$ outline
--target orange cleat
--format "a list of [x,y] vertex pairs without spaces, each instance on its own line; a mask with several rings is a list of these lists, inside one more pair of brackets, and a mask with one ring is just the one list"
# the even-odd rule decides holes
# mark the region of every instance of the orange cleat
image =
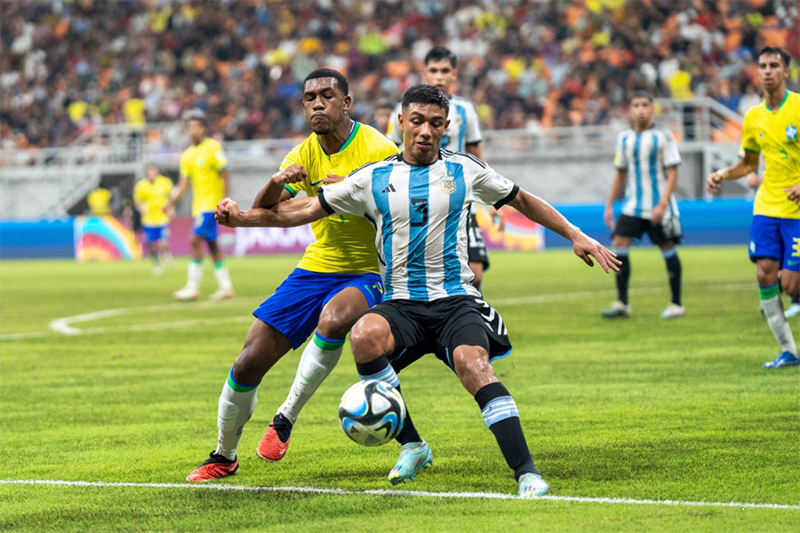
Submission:
[[186,481],[195,482],[203,482],[225,477],[235,474],[238,471],[239,465],[237,460],[231,461],[221,455],[212,452],[207,460],[199,467],[187,476]]
[[[266,433],[260,442],[257,448],[257,455],[261,458],[269,462],[275,462],[281,460],[285,455],[288,449],[292,425],[282,414],[278,414],[272,420]],[[285,436],[285,441],[280,438]],[[278,426],[276,430],[276,422]]]

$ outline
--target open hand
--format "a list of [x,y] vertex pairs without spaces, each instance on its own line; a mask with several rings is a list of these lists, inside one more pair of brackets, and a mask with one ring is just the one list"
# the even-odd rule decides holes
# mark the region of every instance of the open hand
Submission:
[[621,263],[613,252],[603,246],[597,241],[589,237],[582,233],[578,237],[573,240],[573,251],[579,257],[589,266],[594,266],[591,256],[595,259],[607,274],[610,270],[619,271],[619,266]]

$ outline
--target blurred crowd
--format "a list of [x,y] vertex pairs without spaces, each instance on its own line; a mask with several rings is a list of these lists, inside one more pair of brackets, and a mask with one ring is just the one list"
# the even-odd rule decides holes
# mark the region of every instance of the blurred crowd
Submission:
[[607,124],[625,120],[625,100],[634,90],[647,89],[657,95],[684,99],[708,95],[737,111],[757,101],[753,53],[767,44],[785,47],[794,58],[790,86],[797,90],[800,68],[800,19],[797,0],[213,0],[20,0],[2,3],[0,28],[0,141],[3,147],[60,146],[100,124],[124,123],[142,130],[146,123],[177,121],[193,108],[205,110],[217,135],[227,140],[286,137],[304,133],[305,125],[300,104],[301,80],[313,69],[324,65],[344,72],[350,80],[354,118],[369,123],[379,102],[397,102],[406,88],[418,82],[424,54],[435,45],[447,46],[459,57],[459,94],[475,101],[483,128],[536,130],[559,126]]

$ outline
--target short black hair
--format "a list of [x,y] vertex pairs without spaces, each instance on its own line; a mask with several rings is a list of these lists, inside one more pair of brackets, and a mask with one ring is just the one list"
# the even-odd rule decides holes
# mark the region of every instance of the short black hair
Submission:
[[424,59],[424,66],[431,62],[437,62],[443,60],[449,60],[453,68],[457,68],[457,56],[447,48],[443,47],[433,47],[426,55]]
[[441,107],[445,112],[446,116],[449,112],[449,101],[442,91],[435,87],[430,85],[419,84],[408,89],[403,96],[402,104],[402,108],[405,109],[412,103],[425,104],[432,104]]
[[649,100],[653,104],[653,97],[651,93],[647,91],[641,90],[637,90],[633,92],[630,98],[630,102],[636,99],[643,98]]
[[337,80],[337,87],[344,97],[349,94],[349,88],[348,83],[344,75],[335,70],[326,68],[319,68],[307,75],[303,82],[303,91],[306,84],[309,80],[321,78],[333,78]]
[[763,54],[772,55],[774,54],[780,56],[784,67],[788,68],[790,64],[791,60],[790,56],[786,51],[779,47],[768,46],[764,48],[759,52],[757,56],[757,61]]
[[391,110],[394,109],[394,106],[390,101],[386,100],[380,100],[376,105],[374,110],[387,109]]
[[207,124],[207,119],[206,115],[202,110],[195,108],[190,111],[186,114],[186,118],[187,122],[192,121],[197,121],[201,123],[205,127]]

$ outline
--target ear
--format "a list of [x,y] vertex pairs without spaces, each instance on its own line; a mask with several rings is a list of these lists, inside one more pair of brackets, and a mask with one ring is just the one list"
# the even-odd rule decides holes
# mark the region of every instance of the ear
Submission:
[[404,125],[403,114],[401,113],[396,117],[398,117],[398,121],[399,129],[401,132],[404,131]]
[[352,96],[348,95],[344,97],[344,103],[343,107],[344,111],[349,111],[350,108],[352,103]]
[[450,119],[446,120],[445,124],[445,128],[443,129],[447,130],[449,127],[451,121],[449,120]]

